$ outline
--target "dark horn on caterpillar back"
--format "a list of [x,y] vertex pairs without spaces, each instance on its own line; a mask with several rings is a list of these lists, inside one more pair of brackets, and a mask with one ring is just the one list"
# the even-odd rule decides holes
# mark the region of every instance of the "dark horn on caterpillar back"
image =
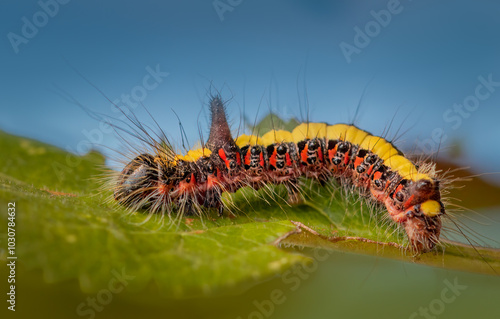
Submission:
[[227,121],[224,103],[218,95],[212,98],[210,104],[211,120],[211,124],[209,136],[206,145],[209,150],[213,152],[221,148],[225,148],[229,146],[236,146],[235,142],[232,137],[230,129]]

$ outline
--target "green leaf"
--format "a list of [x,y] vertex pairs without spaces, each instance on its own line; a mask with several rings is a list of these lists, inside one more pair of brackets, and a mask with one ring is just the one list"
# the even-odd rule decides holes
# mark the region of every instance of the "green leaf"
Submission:
[[285,121],[279,116],[273,113],[269,113],[269,114],[265,116],[262,120],[253,127],[255,123],[247,123],[247,128],[252,132],[254,132],[254,134],[261,135],[273,129],[277,129],[286,130],[290,131],[300,124],[295,118]]
[[[109,201],[110,192],[103,194],[97,191],[100,186],[95,178],[102,171],[97,167],[104,164],[104,158],[95,151],[80,158],[48,145],[31,140],[0,133],[1,148],[9,150],[9,156],[0,158],[0,206],[7,207],[7,202],[16,202],[17,257],[30,269],[42,268],[46,281],[53,282],[78,278],[83,292],[94,292],[107,285],[111,272],[124,270],[134,278],[128,287],[130,291],[141,290],[152,280],[164,295],[180,297],[211,293],[224,289],[240,290],[249,284],[269,278],[298,262],[305,261],[306,257],[285,252],[270,243],[296,227],[288,221],[276,219],[256,223],[248,217],[235,220],[208,215],[203,218],[189,218],[179,225],[162,225],[154,220],[139,226],[145,215],[140,213],[130,214],[124,209]],[[2,222],[7,220],[6,210],[2,210]],[[4,233],[2,242],[7,239]]]
[[[298,263],[311,261],[311,257],[279,248],[283,245],[353,251],[479,272],[492,273],[490,266],[500,272],[500,253],[496,250],[480,250],[488,264],[483,261],[472,248],[451,246],[443,253],[427,254],[417,259],[395,247],[357,241],[338,241],[344,236],[356,236],[379,242],[392,242],[405,245],[405,236],[355,196],[336,186],[322,187],[311,181],[303,180],[305,201],[299,205],[289,206],[284,199],[286,192],[281,186],[257,192],[250,189],[243,189],[224,199],[233,213],[219,219],[216,212],[209,211],[202,216],[188,216],[175,223],[155,217],[144,223],[146,216],[143,212],[130,212],[112,202],[110,191],[100,191],[97,176],[101,175],[104,157],[95,151],[80,158],[50,145],[0,132],[0,146],[5,155],[0,158],[0,207],[7,207],[7,202],[16,202],[16,255],[28,269],[42,269],[46,282],[58,282],[78,279],[82,292],[90,293],[106,287],[113,273],[124,272],[131,278],[126,290],[140,292],[153,282],[163,296],[182,297],[243,291],[247,287],[271,278]],[[1,209],[2,223],[7,221],[6,209]],[[6,234],[2,234],[1,246],[6,248]]]

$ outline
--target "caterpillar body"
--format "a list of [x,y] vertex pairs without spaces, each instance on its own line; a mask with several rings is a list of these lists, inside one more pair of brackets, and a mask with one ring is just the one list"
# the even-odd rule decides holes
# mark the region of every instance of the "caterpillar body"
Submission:
[[224,207],[222,192],[233,192],[245,186],[258,189],[269,183],[286,185],[291,203],[300,199],[298,179],[303,176],[317,180],[322,184],[332,179],[351,183],[370,199],[385,206],[391,219],[404,227],[411,246],[416,252],[428,252],[438,243],[442,225],[441,216],[446,213],[441,197],[439,181],[432,173],[421,170],[389,141],[348,124],[302,123],[292,131],[272,130],[260,137],[244,134],[233,140],[226,116],[224,104],[219,96],[215,96],[210,101],[211,126],[208,140],[202,148],[188,151],[186,155],[175,154],[168,142],[151,140],[152,154],[144,153],[137,156],[124,167],[114,187],[114,198],[123,205],[134,208],[144,208],[154,212],[190,211],[194,207],[216,208],[222,214]]

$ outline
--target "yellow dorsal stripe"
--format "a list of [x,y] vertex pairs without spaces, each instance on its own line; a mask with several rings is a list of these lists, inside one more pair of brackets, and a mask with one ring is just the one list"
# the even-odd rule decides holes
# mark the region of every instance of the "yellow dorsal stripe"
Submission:
[[391,157],[386,161],[386,165],[390,166],[392,168],[397,169],[397,168],[406,166],[409,162],[411,165],[411,162],[403,156],[399,155],[396,155]]
[[295,128],[292,132],[293,143],[297,143],[306,139],[321,138],[325,138],[327,131],[327,125],[324,123],[302,123]]
[[384,139],[380,137],[371,135],[369,135],[359,144],[360,148],[365,149],[374,153],[380,156],[379,153],[380,150],[387,147],[386,144],[390,144]]
[[369,135],[368,133],[355,127],[356,126],[351,126],[346,130],[345,140],[348,141],[353,144],[357,145],[361,144],[364,139]]
[[391,157],[399,154],[398,150],[391,144],[392,143],[387,142],[386,143],[378,148],[378,153],[377,155],[385,161],[389,158]]
[[386,165],[394,171],[398,172],[402,178],[411,180],[416,181],[422,179],[431,179],[428,175],[420,173],[418,171],[413,163],[403,156],[399,155],[393,155],[383,162]]
[[350,126],[345,124],[335,124],[337,125],[332,125],[327,127],[326,138],[329,140],[345,140],[347,130],[348,130]]
[[262,136],[261,139],[262,145],[268,146],[269,145],[276,143],[288,142],[292,142],[293,140],[292,134],[290,132],[283,130],[271,130]]
[[257,136],[253,135],[249,135],[243,134],[239,136],[235,141],[238,147],[243,147],[247,145],[262,145],[263,143],[261,138]]
[[204,157],[210,156],[211,152],[209,149],[205,148],[201,148],[199,149],[191,150],[185,155],[177,155],[175,156],[175,160],[182,160],[192,162],[196,161],[200,158],[204,156],[206,156]]

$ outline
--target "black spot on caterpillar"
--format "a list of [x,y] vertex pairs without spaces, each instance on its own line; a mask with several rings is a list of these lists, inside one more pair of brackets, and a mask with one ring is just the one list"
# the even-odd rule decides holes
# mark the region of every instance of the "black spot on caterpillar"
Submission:
[[[218,209],[221,215],[225,207],[221,197],[224,192],[234,192],[247,185],[257,190],[267,184],[283,184],[288,190],[290,203],[300,200],[298,179],[303,176],[324,183],[333,179],[351,184],[372,201],[384,205],[390,218],[405,229],[412,248],[418,253],[431,251],[438,242],[442,226],[441,216],[446,213],[441,197],[440,184],[432,170],[419,168],[391,143],[381,137],[375,136],[352,125],[342,124],[329,125],[325,123],[302,123],[292,131],[272,130],[260,137],[244,134],[233,140],[227,120],[224,103],[219,96],[213,96],[210,103],[211,123],[209,138],[202,148],[188,151],[186,155],[176,154],[166,139],[159,141],[152,139],[148,143],[154,154],[140,154],[128,163],[119,176],[114,188],[114,198],[120,203],[133,209],[144,208],[152,212],[168,212],[173,214],[177,212],[194,211],[200,207]],[[145,130],[138,122],[139,129]]]

